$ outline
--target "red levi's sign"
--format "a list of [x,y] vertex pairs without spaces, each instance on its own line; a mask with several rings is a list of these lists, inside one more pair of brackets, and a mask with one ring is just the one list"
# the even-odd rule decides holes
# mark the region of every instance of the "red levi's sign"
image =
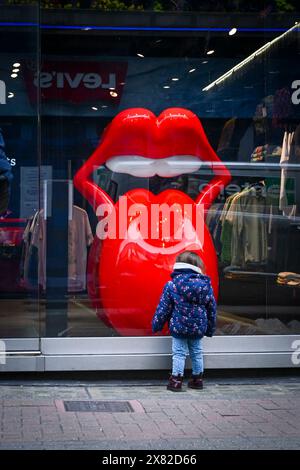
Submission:
[[[50,62],[45,61],[43,64],[40,76],[40,81],[41,97],[43,101],[53,100],[74,103],[91,102],[95,104],[97,100],[109,101],[118,103],[120,101],[127,70],[127,62],[70,62],[66,61],[60,62],[56,61]],[[37,75],[28,67],[24,72],[26,84],[31,102],[36,102],[37,98],[36,88],[38,85]]]

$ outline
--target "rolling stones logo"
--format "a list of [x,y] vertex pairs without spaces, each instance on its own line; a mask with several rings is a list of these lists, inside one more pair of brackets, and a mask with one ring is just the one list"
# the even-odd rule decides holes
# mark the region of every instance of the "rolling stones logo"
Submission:
[[[111,326],[121,335],[140,336],[151,334],[151,321],[161,294],[163,286],[169,278],[177,255],[186,250],[195,251],[203,260],[206,272],[210,276],[216,298],[218,293],[218,267],[214,245],[204,219],[205,212],[230,180],[230,173],[220,160],[209,143],[199,119],[191,111],[180,108],[172,108],[164,110],[158,118],[148,109],[134,108],[120,112],[105,130],[100,145],[74,176],[74,185],[90,203],[99,217],[99,221],[103,223],[104,212],[98,209],[105,206],[107,214],[107,224],[114,216],[114,237],[96,237],[89,255],[88,272],[88,291],[98,315],[105,323]],[[115,173],[127,173],[141,178],[156,175],[166,178],[199,170],[203,161],[210,162],[214,173],[212,180],[205,186],[194,200],[185,193],[176,189],[167,189],[156,195],[144,188],[130,189],[114,203],[108,194],[92,180],[93,171],[101,165],[105,165]],[[141,212],[145,224],[153,227],[153,207],[176,208],[181,213],[181,217],[176,218],[172,209],[154,223],[171,226],[167,236],[163,233],[163,226],[145,233],[141,230]],[[178,230],[182,226],[186,227],[178,238]],[[176,221],[169,224],[171,216]],[[199,231],[199,216],[202,223]]]

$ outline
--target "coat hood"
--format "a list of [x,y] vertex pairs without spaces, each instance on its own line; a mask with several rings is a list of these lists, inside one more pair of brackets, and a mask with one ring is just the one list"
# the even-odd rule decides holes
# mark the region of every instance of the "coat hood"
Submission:
[[190,269],[177,269],[172,272],[171,276],[174,287],[174,294],[180,297],[181,302],[198,303],[203,301],[203,284],[210,284],[210,280],[208,276],[196,272]]

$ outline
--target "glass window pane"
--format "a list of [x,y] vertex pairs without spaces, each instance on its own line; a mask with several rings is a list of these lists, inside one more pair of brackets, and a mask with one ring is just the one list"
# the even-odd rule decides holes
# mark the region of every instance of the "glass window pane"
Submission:
[[[40,336],[39,307],[38,300],[39,296],[37,278],[37,252],[31,244],[31,226],[34,215],[39,208],[40,190],[39,186],[38,143],[38,111],[39,93],[36,79],[39,62],[39,51],[38,2],[33,1],[21,4],[7,1],[1,2],[0,49],[1,64],[0,69],[0,337],[5,338],[34,338]],[[28,71],[36,78],[32,82],[28,80]]]

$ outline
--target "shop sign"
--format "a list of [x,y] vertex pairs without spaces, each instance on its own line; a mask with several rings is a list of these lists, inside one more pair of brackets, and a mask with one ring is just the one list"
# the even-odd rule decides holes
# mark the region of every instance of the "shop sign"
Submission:
[[30,99],[33,103],[37,101],[37,91],[38,83],[40,84],[41,96],[43,101],[48,101],[53,100],[74,103],[90,102],[94,104],[97,100],[104,101],[112,101],[119,102],[121,97],[126,76],[127,66],[127,62],[65,62],[52,61],[44,63],[38,80],[38,75],[28,68],[25,72],[26,85],[29,93]]

